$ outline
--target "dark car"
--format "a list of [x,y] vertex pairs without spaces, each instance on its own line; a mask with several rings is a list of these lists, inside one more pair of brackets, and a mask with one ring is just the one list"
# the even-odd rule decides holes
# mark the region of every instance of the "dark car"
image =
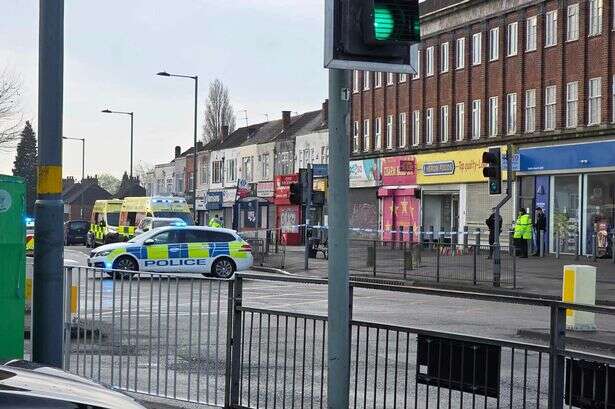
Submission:
[[88,221],[80,220],[72,220],[74,221],[69,221],[64,224],[64,236],[65,244],[68,246],[75,244],[81,244],[86,245],[88,232],[90,228],[90,224]]
[[114,409],[143,409],[145,408],[130,397],[94,382],[58,369],[37,365],[27,361],[17,360],[4,365],[0,365],[0,407],[9,409],[34,408],[52,409],[87,408]]

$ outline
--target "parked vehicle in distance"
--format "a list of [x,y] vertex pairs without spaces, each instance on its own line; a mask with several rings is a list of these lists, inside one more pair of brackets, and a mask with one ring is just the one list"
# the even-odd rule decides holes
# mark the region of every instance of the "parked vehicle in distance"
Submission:
[[146,217],[141,220],[136,229],[135,235],[139,235],[155,228],[169,226],[186,226],[186,222],[182,219],[173,217],[169,218],[155,217]]
[[144,409],[144,407],[128,396],[94,382],[58,369],[44,366],[21,360],[15,360],[0,366],[0,408],[17,409],[26,408],[30,409],[79,408],[122,409]]
[[64,227],[64,240],[66,246],[70,246],[76,244],[80,244],[87,245],[88,234],[90,227],[90,222],[83,220],[74,220],[65,222]]
[[127,197],[123,199],[119,219],[118,233],[129,239],[135,236],[137,227],[143,219],[147,217],[166,218],[178,218],[184,221],[186,226],[195,224],[190,209],[184,197],[167,197],[155,196],[153,197]]

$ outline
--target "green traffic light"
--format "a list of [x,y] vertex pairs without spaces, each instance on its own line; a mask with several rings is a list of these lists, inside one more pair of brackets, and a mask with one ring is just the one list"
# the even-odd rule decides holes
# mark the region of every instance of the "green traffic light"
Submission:
[[393,13],[391,11],[387,6],[381,5],[376,5],[374,9],[374,32],[376,40],[381,40],[381,41],[390,39],[393,33],[395,24]]

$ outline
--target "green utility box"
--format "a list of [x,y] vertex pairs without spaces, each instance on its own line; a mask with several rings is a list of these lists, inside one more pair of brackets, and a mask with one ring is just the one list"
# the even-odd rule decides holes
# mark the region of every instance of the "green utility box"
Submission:
[[23,179],[16,177],[0,175],[0,313],[2,317],[0,321],[0,362],[23,357],[24,345],[25,284],[25,183]]

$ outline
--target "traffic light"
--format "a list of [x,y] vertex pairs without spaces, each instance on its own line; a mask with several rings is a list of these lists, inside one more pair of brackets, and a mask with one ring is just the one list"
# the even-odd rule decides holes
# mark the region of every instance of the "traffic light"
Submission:
[[483,168],[483,176],[489,179],[488,184],[490,195],[500,195],[502,190],[501,169],[501,152],[500,148],[490,148],[488,152],[484,152],[482,158],[482,163],[488,165]]
[[302,202],[301,189],[302,191],[301,185],[298,183],[292,183],[290,186],[290,193],[289,200],[291,204],[296,205],[300,205]]
[[334,68],[409,73],[413,73],[417,62],[417,51],[411,52],[411,46],[420,41],[419,0],[326,0],[325,67]]

